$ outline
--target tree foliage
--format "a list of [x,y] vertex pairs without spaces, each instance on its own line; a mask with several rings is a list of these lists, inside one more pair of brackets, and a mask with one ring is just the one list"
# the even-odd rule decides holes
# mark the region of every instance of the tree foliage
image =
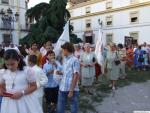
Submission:
[[[27,10],[26,14],[29,19],[35,20],[35,23],[30,26],[30,30],[29,34],[22,39],[21,38],[20,43],[26,43],[24,42],[31,43],[34,41],[36,41],[40,43],[43,43],[49,40],[53,43],[56,43],[58,39],[62,33],[63,32],[63,28],[66,23],[70,17],[70,13],[69,12],[66,8],[67,2],[67,0],[50,0],[50,3],[41,3],[32,8]],[[81,39],[77,38],[77,35],[71,33],[73,29],[71,25],[70,26],[70,39],[72,43],[78,43],[82,41]]]

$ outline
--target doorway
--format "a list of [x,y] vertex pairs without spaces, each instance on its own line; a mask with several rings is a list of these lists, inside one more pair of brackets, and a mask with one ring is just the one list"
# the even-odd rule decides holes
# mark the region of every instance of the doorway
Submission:
[[13,40],[11,40],[11,35],[9,34],[3,34],[3,42],[6,44],[11,44],[9,43]]
[[132,44],[138,44],[138,42],[139,32],[130,32],[130,37],[133,37],[132,42]]
[[89,43],[92,44],[93,42],[93,37],[91,36],[86,36],[85,39],[85,43]]

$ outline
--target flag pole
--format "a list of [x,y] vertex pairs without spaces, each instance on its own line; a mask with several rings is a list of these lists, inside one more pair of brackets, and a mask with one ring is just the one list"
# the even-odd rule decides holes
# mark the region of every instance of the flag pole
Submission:
[[98,22],[100,26],[98,32],[99,30],[99,33],[96,45],[95,52],[97,59],[98,63],[101,67],[102,74],[104,74],[104,61],[103,52],[104,46],[103,37],[103,33],[102,29],[103,25],[103,23],[99,18]]

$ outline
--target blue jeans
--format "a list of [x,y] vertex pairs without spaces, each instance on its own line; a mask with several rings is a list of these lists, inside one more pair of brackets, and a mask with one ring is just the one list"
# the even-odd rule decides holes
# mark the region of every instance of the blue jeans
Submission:
[[1,110],[2,98],[2,96],[0,96],[0,110]]
[[80,92],[74,91],[73,96],[72,98],[68,98],[68,93],[70,92],[64,92],[60,91],[59,93],[57,107],[57,113],[65,113],[65,108],[68,101],[70,102],[71,108],[71,113],[78,113],[79,103],[78,101],[79,93]]

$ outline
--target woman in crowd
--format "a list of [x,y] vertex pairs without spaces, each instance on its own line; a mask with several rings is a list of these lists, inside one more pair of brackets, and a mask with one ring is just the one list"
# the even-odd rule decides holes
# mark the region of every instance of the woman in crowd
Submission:
[[78,44],[76,45],[75,46],[75,54],[74,52],[75,58],[76,56],[79,60],[80,58],[80,57],[83,51],[82,50],[80,45]]
[[83,87],[85,87],[86,92],[89,94],[93,94],[92,90],[92,86],[94,81],[95,74],[95,70],[96,58],[94,53],[90,51],[90,44],[88,43],[87,42],[84,46],[85,52],[83,52],[83,54],[81,56],[81,83]]
[[148,53],[144,50],[143,49],[143,54],[144,62],[142,63],[143,67],[143,70],[146,71],[149,64],[148,63]]
[[[102,73],[101,72],[101,66],[97,63],[99,62],[96,62],[95,67],[95,76],[96,80],[95,83],[98,84],[99,83],[98,79],[99,81],[99,77]],[[95,45],[92,45],[91,48],[91,53],[92,51],[94,55],[95,53]]]
[[127,66],[129,70],[131,70],[133,65],[133,54],[134,54],[132,46],[130,46],[132,45],[128,46],[127,51],[126,55],[127,53],[127,60],[126,58],[127,64]]
[[[47,58],[46,54],[43,56],[42,57],[40,63],[43,69],[43,66],[46,62]],[[52,46],[48,44],[46,44],[45,47],[45,51],[46,53],[51,50],[52,50]]]
[[144,53],[142,49],[141,48],[143,47],[139,46],[134,52],[134,62],[135,68],[139,71],[143,69],[144,58],[143,53]]
[[143,54],[144,62],[142,63],[144,72],[146,69],[147,71],[148,64],[149,66],[148,61],[148,56],[149,58],[148,53],[148,47],[146,42],[145,41],[142,47]]
[[119,57],[117,49],[115,44],[110,44],[109,47],[110,45],[110,49],[107,54],[106,61],[106,68],[105,66],[106,69],[104,70],[107,70],[108,75],[111,82],[112,83],[108,86],[111,87],[114,91],[116,89],[117,79],[118,81],[120,70],[120,62],[121,64]]
[[28,54],[23,46],[19,46],[18,48],[20,52],[20,55],[25,59]]
[[49,41],[48,41],[44,44],[43,45],[40,49],[41,55],[42,53],[42,57],[45,56],[48,50],[47,51],[47,47],[51,49],[49,50],[53,50],[53,47],[51,42]]
[[37,89],[36,80],[35,80],[33,71],[25,66],[25,64],[22,58],[15,50],[11,49],[6,51],[4,56],[5,64],[6,68],[1,70],[0,73],[0,95],[3,96],[1,107],[1,113],[43,113],[42,109],[37,99],[32,93]]
[[42,55],[39,50],[38,47],[37,43],[35,42],[34,41],[31,45],[31,50],[29,51],[29,55],[36,55],[37,57],[37,65],[41,67],[42,67],[40,63],[42,56]]
[[118,54],[121,62],[120,67],[120,78],[123,79],[127,76],[126,71],[126,50],[123,46],[122,44],[118,44]]
[[24,52],[25,50],[28,55],[29,51],[29,46],[26,42],[25,45],[24,43],[22,47],[24,48]]

